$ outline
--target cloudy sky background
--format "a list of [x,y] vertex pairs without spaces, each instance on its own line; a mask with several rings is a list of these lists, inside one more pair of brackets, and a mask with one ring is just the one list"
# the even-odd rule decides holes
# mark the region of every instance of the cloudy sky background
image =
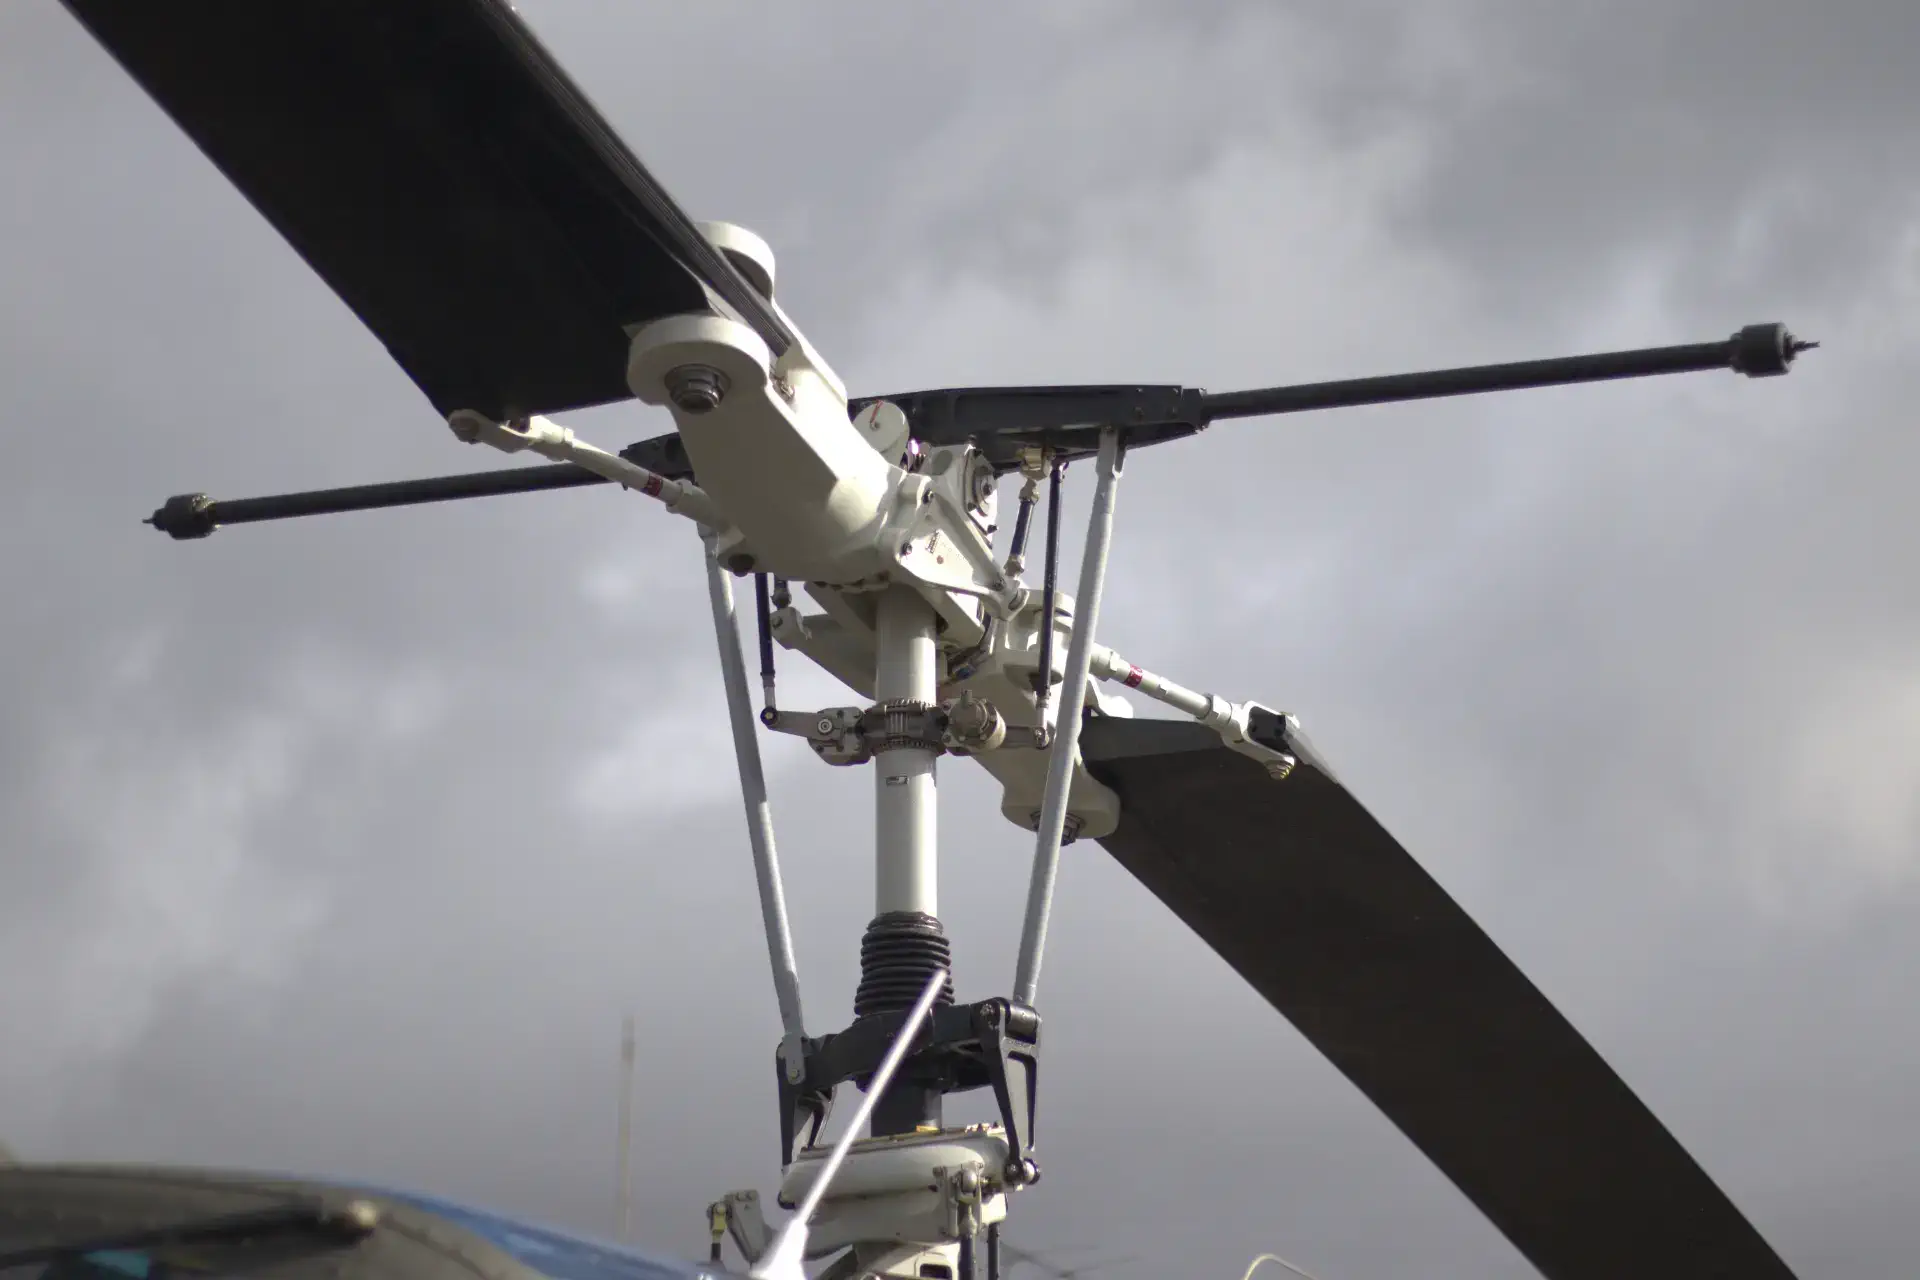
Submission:
[[[776,246],[784,305],[858,393],[962,383],[1144,379],[1234,387],[1716,337],[1773,318],[1827,344],[1783,381],[1716,375],[1222,426],[1130,462],[1103,640],[1181,681],[1293,709],[1359,793],[1586,1032],[1803,1276],[1880,1280],[1920,1252],[1920,1044],[1910,987],[1920,961],[1920,510],[1913,500],[1920,330],[1920,10],[1908,4],[1613,0],[1572,11],[1509,0],[1347,4],[819,5],[769,18],[748,4],[677,7],[524,0],[528,17],[693,215],[743,222]],[[638,1233],[674,1252],[702,1249],[701,1205],[729,1187],[773,1187],[773,1010],[694,536],[646,503],[599,490],[250,528],[176,546],[137,522],[172,492],[235,496],[479,468],[346,310],[51,0],[7,0],[0,27],[0,369],[16,444],[0,475],[0,1136],[30,1157],[130,1157],[361,1173],[604,1230],[611,1221],[619,1018],[641,1018]],[[1012,1239],[1122,1276],[1227,1275],[1267,1248],[1339,1279],[1529,1275],[1513,1253],[1387,1123],[1128,877],[1090,846],[1068,857],[1044,981],[1043,1186],[1019,1203]],[[870,896],[870,778],[767,743],[810,1024],[846,1018]],[[967,994],[1009,985],[1027,852],[982,774],[945,768],[943,903]],[[570,421],[609,446],[664,429],[665,416],[627,405]],[[841,697],[789,659],[782,684],[791,706]]]

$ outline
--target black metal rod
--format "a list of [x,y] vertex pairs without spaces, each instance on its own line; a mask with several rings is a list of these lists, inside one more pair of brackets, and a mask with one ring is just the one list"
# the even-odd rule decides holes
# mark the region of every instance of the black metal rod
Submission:
[[975,1252],[974,1239],[971,1234],[962,1234],[959,1241],[958,1272],[959,1280],[977,1280],[975,1268]]
[[1043,604],[1038,643],[1038,664],[1034,679],[1034,686],[1039,707],[1044,714],[1051,692],[1051,671],[1057,584],[1060,513],[1064,464],[1056,462],[1050,469],[1043,572]]
[[1010,563],[1023,562],[1026,546],[1030,531],[1031,520],[1035,499],[1023,493],[1018,502],[1016,520],[1011,540],[1008,559]]
[[170,499],[145,522],[178,539],[205,537],[220,526],[315,515],[342,513],[471,498],[562,489],[609,483],[605,478],[569,463],[556,464],[217,502],[202,495],[181,495]]
[[768,574],[757,571],[754,575],[761,679],[765,711],[775,710],[775,669],[774,644],[771,629],[771,606]]
[[988,1226],[986,1232],[986,1280],[1000,1280],[1001,1266],[1000,1254],[1001,1250],[1000,1230],[1002,1225],[996,1221]]
[[220,502],[214,504],[218,523],[237,524],[290,517],[336,513],[610,483],[603,477],[567,462],[530,467]]
[[1797,354],[1819,345],[1793,338],[1781,324],[1751,325],[1724,341],[1422,372],[1206,395],[1203,404],[1209,419],[1261,416],[1335,408],[1727,368],[1754,377],[1784,374]]

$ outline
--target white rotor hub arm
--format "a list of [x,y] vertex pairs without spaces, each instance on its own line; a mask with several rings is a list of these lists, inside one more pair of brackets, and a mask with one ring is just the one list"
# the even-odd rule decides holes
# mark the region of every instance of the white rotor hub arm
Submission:
[[710,528],[724,531],[732,525],[701,488],[686,482],[664,477],[577,438],[573,431],[539,415],[504,423],[495,422],[474,410],[458,410],[447,419],[450,430],[465,444],[485,444],[507,454],[530,450],[554,461],[573,464],[613,482],[658,500],[669,510]]

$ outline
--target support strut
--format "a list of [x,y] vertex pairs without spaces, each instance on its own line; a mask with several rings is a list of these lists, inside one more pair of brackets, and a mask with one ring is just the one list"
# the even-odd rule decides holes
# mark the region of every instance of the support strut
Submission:
[[715,533],[702,527],[710,598],[740,783],[774,984],[784,1035],[782,1051],[787,1071],[796,1074],[802,1071],[803,1019],[797,971],[776,849],[770,807],[757,738],[730,575],[718,564]]
[[1111,542],[1116,490],[1124,461],[1119,431],[1109,426],[1101,431],[1096,467],[1096,482],[1057,713],[1057,728],[1049,760],[1013,993],[1015,1000],[1024,1006],[1033,1006],[1058,869],[1091,660]]

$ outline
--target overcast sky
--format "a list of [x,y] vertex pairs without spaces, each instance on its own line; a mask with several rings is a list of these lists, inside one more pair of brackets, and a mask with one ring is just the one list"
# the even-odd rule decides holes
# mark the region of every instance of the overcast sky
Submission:
[[[1614,1063],[1803,1277],[1887,1280],[1920,1255],[1920,1038],[1910,986],[1920,967],[1920,454],[1912,407],[1920,397],[1920,9],[1905,0],[1613,0],[1580,8],[1507,0],[1331,5],[1259,3],[679,6],[524,0],[521,9],[694,216],[743,222],[775,245],[784,305],[858,394],[962,383],[1146,379],[1221,388],[1718,337],[1775,318],[1826,344],[1783,381],[1717,375],[1227,425],[1129,463],[1102,640],[1182,682],[1295,710],[1349,783]],[[659,1249],[702,1250],[702,1205],[729,1188],[775,1184],[774,1013],[694,536],[644,501],[597,490],[256,527],[177,546],[137,522],[173,492],[238,496],[478,468],[376,342],[52,0],[6,0],[0,12],[0,366],[13,442],[0,484],[0,1137],[29,1157],[130,1157],[356,1173],[604,1230],[611,1224],[619,1018],[642,1025],[637,1227]],[[1267,1248],[1338,1280],[1528,1276],[1517,1256],[1360,1096],[1095,846],[1069,850],[1043,985],[1042,1186],[1019,1200],[1009,1238],[1119,1277],[1232,1276]],[[767,750],[811,1027],[847,1018],[871,889],[870,779],[775,740]],[[1030,841],[1001,820],[984,774],[943,765],[943,904],[965,997],[1007,989]],[[667,429],[666,415],[624,405],[569,420],[607,446]],[[845,699],[786,661],[790,705]]]

